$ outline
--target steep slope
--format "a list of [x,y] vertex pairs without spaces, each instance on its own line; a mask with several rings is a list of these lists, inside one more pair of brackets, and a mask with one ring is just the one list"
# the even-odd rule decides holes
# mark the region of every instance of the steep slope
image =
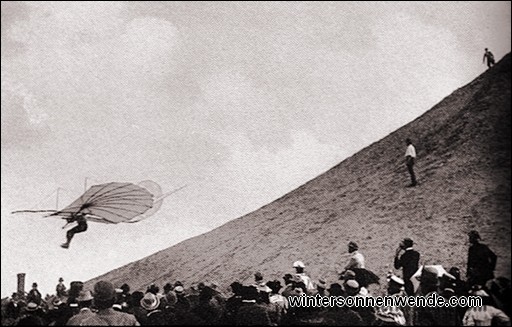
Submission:
[[[422,262],[461,267],[465,271],[468,243],[466,234],[471,229],[479,230],[483,239],[499,256],[497,274],[510,277],[510,95],[511,79],[509,54],[496,65],[467,85],[455,91],[422,116],[379,141],[369,146],[318,177],[270,204],[207,233],[190,239],[89,281],[89,285],[99,279],[106,279],[118,284],[127,282],[135,289],[141,289],[153,282],[161,284],[179,279],[188,284],[212,279],[225,288],[234,280],[249,281],[255,271],[262,271],[266,278],[281,278],[284,273],[291,271],[292,261],[300,259],[306,263],[306,269],[313,278],[323,277],[332,282],[336,279],[334,267],[336,263],[345,264],[346,244],[351,240],[357,241],[367,260],[367,267],[382,276],[392,268],[394,251],[401,238],[411,237],[422,255]],[[421,186],[414,188],[405,188],[409,181],[403,158],[406,137],[412,138],[417,148],[418,158],[416,169]]]

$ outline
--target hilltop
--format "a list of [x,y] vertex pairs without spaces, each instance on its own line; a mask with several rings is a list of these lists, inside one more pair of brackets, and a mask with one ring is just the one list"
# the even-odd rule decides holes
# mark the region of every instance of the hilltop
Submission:
[[[510,53],[495,66],[482,74],[469,84],[455,91],[423,115],[387,136],[365,148],[316,178],[262,208],[205,233],[88,281],[88,285],[100,279],[110,280],[118,286],[127,281],[133,290],[144,288],[152,282],[162,285],[167,282],[181,280],[188,284],[204,280],[216,281],[224,289],[234,280],[245,282],[252,281],[252,273],[262,271],[266,279],[279,278],[291,270],[292,261],[299,260],[305,261],[307,272],[315,279],[321,276],[334,283],[335,277],[334,267],[336,263],[345,264],[346,245],[351,240],[356,241],[366,258],[368,268],[381,276],[392,269],[394,251],[399,241],[405,237],[412,238],[421,254],[422,263],[461,267],[465,274],[468,244],[467,232],[472,229],[480,231],[484,243],[489,245],[498,255],[497,275],[510,277],[510,132],[511,84]],[[415,188],[405,188],[409,181],[403,158],[407,136],[415,143],[418,155],[416,170],[420,185]]]

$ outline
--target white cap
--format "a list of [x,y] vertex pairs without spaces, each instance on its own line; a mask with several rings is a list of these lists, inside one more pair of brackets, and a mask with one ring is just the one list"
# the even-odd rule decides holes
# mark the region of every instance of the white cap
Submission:
[[401,278],[395,275],[391,275],[390,280],[391,280],[396,283],[400,285],[405,285],[404,280]]
[[473,296],[488,297],[490,296],[485,291],[485,290],[480,289],[482,290],[473,291],[472,294]]
[[303,262],[301,261],[296,261],[293,263],[293,267],[295,268],[299,267],[301,268],[305,268],[305,266]]

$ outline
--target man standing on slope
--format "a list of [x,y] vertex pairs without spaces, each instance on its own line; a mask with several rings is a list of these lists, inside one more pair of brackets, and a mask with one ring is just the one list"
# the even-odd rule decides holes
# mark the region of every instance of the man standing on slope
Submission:
[[[413,241],[409,238],[405,238],[399,245],[396,251],[394,261],[394,265],[395,269],[403,268],[403,278],[405,285],[405,292],[410,296],[414,295],[414,290],[411,278],[418,269],[419,263],[420,254],[413,249]],[[402,250],[405,251],[400,255]]]
[[411,184],[407,186],[409,187],[413,187],[417,185],[417,182],[413,167],[415,163],[416,153],[414,145],[412,143],[411,139],[407,138],[406,141],[407,147],[405,155],[406,159],[406,165],[408,170],[411,177]]
[[495,64],[494,56],[493,56],[492,52],[488,51],[488,48],[485,48],[485,52],[483,57],[483,61],[484,63],[487,58],[487,64],[488,68],[489,68]]
[[494,278],[494,272],[497,261],[497,255],[486,245],[480,243],[481,238],[478,232],[473,230],[468,233],[470,245],[468,253],[467,271],[468,282],[470,286],[477,284],[482,286],[485,285],[487,281]]

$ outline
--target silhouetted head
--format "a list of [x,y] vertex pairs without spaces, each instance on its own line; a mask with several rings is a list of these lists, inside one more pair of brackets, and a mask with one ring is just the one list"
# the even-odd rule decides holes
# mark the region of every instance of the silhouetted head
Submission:
[[358,246],[355,242],[351,241],[348,244],[348,249],[349,253],[350,253],[354,252],[358,250]]
[[488,50],[488,48],[485,48],[486,53]]
[[261,282],[263,280],[263,276],[261,272],[257,272],[254,274],[254,278],[256,282]]
[[98,281],[94,286],[93,297],[94,295],[94,303],[96,308],[100,310],[109,308],[115,303],[116,295],[115,289],[112,283],[105,281]]
[[450,267],[449,274],[450,274],[456,278],[456,280],[460,280],[461,278],[461,274],[460,269],[456,267],[452,267],[451,269]]
[[478,232],[474,230],[473,230],[468,233],[469,238],[469,242],[472,244],[478,243],[479,240],[481,240],[481,238]]
[[342,286],[338,283],[335,283],[331,284],[328,290],[330,295],[333,296],[343,296],[344,294],[344,292]]
[[401,247],[404,249],[408,248],[413,246],[413,242],[412,239],[408,238],[405,238],[401,243]]
[[293,268],[295,268],[297,273],[302,273],[304,271],[305,265],[302,261],[295,261],[293,264]]
[[412,144],[412,141],[409,137],[408,139],[407,137],[406,142],[407,145]]
[[241,295],[242,290],[243,286],[241,283],[237,282],[234,282],[230,284],[232,291],[235,295]]
[[277,294],[282,287],[280,281],[276,280],[274,280],[266,283],[266,284],[272,291],[272,293]]

